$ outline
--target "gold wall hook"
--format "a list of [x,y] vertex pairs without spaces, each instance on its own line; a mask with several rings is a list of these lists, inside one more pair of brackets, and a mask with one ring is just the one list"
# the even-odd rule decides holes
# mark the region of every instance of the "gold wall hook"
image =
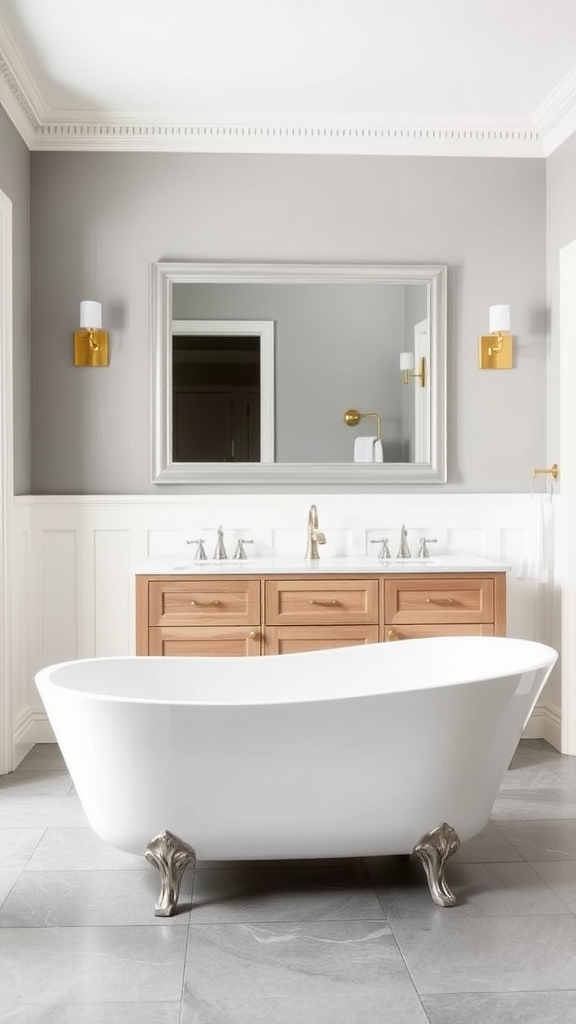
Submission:
[[381,441],[381,418],[379,414],[374,412],[365,413],[361,413],[354,409],[350,409],[345,412],[343,419],[348,426],[357,426],[361,419],[369,417],[375,418],[377,422],[377,441]]

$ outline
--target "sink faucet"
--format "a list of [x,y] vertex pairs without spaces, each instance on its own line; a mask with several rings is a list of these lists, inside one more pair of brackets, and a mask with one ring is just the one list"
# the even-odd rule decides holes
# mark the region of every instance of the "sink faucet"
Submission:
[[397,557],[400,558],[410,558],[411,556],[407,538],[408,538],[408,532],[404,524],[403,524],[401,528],[401,534],[400,545]]
[[318,513],[316,505],[312,504],[309,510],[308,515],[307,538],[306,559],[315,560],[319,560],[318,544],[326,544],[326,535],[318,529]]
[[224,541],[223,527],[220,524],[217,529],[217,541],[216,546],[213,557],[218,560],[222,560],[227,559],[227,553],[225,548]]

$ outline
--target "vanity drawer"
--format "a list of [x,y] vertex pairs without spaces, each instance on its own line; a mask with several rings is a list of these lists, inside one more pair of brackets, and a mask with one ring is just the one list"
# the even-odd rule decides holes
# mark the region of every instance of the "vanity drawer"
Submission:
[[265,584],[265,620],[267,625],[344,624],[378,624],[378,581],[374,579],[296,580],[267,580]]
[[384,631],[384,642],[439,636],[494,636],[493,623],[462,623],[460,624],[424,625],[420,624],[414,625],[386,625]]
[[251,630],[241,627],[220,628],[216,627],[151,627],[148,634],[148,654],[158,656],[198,656],[202,657],[223,656],[258,656],[260,652],[260,633],[258,628]]
[[149,626],[221,625],[260,625],[260,581],[240,579],[218,580],[207,580],[203,579],[187,580],[170,580],[148,581]]
[[267,627],[264,634],[263,654],[285,654],[328,649],[370,643],[377,643],[379,639],[379,629],[377,625],[359,626],[344,625],[336,627],[332,626],[291,626]]
[[385,580],[385,624],[472,623],[494,623],[494,578],[479,578],[475,576],[470,578],[426,579],[421,578],[393,580]]

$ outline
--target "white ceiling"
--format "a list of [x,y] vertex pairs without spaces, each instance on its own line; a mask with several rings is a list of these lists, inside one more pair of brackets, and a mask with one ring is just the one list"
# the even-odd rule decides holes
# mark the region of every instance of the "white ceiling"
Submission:
[[31,149],[104,149],[243,152],[378,153],[513,156],[546,156],[576,130],[576,0],[0,0],[0,101]]

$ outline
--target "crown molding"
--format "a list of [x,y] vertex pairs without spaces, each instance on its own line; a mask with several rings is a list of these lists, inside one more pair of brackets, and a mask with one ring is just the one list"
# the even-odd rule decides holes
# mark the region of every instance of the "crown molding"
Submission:
[[48,111],[10,43],[4,38],[0,55],[0,101],[30,151],[100,151],[279,154],[386,155],[541,158],[548,155],[576,129],[576,66],[537,109],[531,123],[519,125],[481,123],[453,124],[449,122],[401,124],[395,117],[384,117],[379,121],[364,116],[315,119],[282,115],[278,119],[255,112],[239,122],[219,112],[192,120],[185,115],[163,114],[144,120],[140,111],[106,115],[96,113],[86,116],[70,111],[56,113]]
[[544,155],[548,156],[564,142],[576,129],[576,65],[568,73],[535,111],[533,115],[533,121],[542,139]]

